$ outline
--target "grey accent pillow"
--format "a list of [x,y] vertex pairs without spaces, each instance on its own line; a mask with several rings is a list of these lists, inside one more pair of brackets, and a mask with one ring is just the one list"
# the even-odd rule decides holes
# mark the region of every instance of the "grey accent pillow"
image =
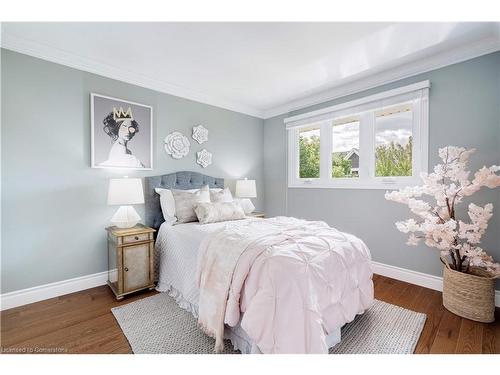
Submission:
[[237,220],[247,218],[240,204],[233,202],[216,202],[214,203],[197,203],[194,209],[198,218],[199,222],[202,224],[212,223],[231,220]]
[[197,217],[193,207],[200,202],[210,202],[210,197],[209,186],[207,185],[202,188],[196,191],[176,190],[172,190],[173,195],[175,203],[175,210],[177,218],[177,223],[185,223],[195,221],[197,221]]
[[233,201],[233,197],[229,188],[227,187],[223,189],[210,189],[210,198],[211,202],[231,202]]

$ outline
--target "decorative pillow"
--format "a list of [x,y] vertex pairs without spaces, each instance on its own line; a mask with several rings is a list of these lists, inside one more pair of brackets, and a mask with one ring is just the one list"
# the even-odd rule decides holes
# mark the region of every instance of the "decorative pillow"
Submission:
[[229,188],[227,187],[223,189],[210,189],[210,196],[211,202],[231,202],[233,201],[233,197]]
[[243,210],[239,204],[235,202],[217,202],[215,203],[197,203],[194,209],[200,223],[203,224],[232,220],[244,219],[246,216]]
[[247,215],[251,213],[255,210],[255,207],[250,199],[246,198],[238,198],[234,199],[234,201],[239,203]]
[[176,215],[175,205],[175,201],[171,190],[167,189],[159,188],[155,188],[155,192],[160,195],[160,204],[163,215],[165,221],[173,223],[177,220]]
[[205,202],[209,203],[210,199],[209,186],[207,185],[202,188],[193,192],[188,191],[184,190],[172,190],[173,195],[175,203],[175,210],[178,223],[184,223],[188,222],[197,221],[197,217],[194,209],[194,205],[201,202]]

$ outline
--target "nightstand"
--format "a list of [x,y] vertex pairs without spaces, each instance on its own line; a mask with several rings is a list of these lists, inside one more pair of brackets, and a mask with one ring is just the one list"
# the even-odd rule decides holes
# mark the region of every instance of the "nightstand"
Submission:
[[265,218],[265,213],[259,212],[252,212],[252,213],[245,215],[249,217],[261,218]]
[[114,227],[115,226],[106,228],[108,235],[108,284],[115,295],[117,300],[121,300],[126,295],[147,288],[154,289],[154,229],[139,224],[134,227],[125,229]]

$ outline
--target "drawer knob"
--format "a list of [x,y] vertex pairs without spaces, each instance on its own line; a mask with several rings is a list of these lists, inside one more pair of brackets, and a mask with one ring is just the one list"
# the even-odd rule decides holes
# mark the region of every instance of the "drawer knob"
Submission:
[[129,271],[129,270],[126,266],[124,270],[127,272]]
[[133,237],[136,239],[134,240],[139,240],[139,237],[137,236]]

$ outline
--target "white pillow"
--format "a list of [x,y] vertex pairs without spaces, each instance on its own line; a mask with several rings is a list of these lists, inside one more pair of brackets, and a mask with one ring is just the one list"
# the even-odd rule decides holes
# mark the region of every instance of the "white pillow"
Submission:
[[255,210],[255,206],[253,204],[250,199],[246,198],[235,198],[234,201],[239,203],[247,215],[251,213]]
[[223,221],[245,219],[246,216],[242,208],[239,203],[233,202],[210,202],[208,203],[199,203],[195,204],[194,209],[200,223],[203,224],[219,222]]
[[210,189],[210,196],[211,202],[233,202],[233,197],[229,188],[227,187],[223,189]]
[[197,217],[194,209],[194,205],[203,202],[210,203],[210,197],[209,186],[207,185],[202,188],[193,192],[185,190],[172,190],[172,194],[175,202],[175,210],[178,223],[184,223],[188,222],[197,221]]
[[174,222],[177,220],[176,216],[175,205],[175,201],[171,189],[155,188],[155,192],[160,195],[160,204],[161,208],[165,221],[170,222]]

